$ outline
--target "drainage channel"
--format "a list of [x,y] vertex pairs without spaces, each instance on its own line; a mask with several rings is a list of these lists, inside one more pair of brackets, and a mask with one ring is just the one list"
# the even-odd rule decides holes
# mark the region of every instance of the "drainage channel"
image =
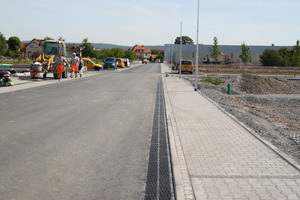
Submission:
[[155,199],[160,200],[165,199],[167,200],[176,198],[174,194],[173,179],[171,161],[169,145],[168,137],[168,133],[166,123],[166,119],[165,106],[163,92],[163,86],[162,79],[161,76],[158,80],[156,99],[154,115],[150,148],[149,155],[146,185],[145,191],[144,200],[153,200]]

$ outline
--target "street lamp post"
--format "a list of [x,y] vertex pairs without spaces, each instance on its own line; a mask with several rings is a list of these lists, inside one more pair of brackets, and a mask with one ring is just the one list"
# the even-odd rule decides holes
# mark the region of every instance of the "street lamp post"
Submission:
[[173,40],[171,40],[171,66],[172,68],[173,58]]
[[182,23],[181,21],[180,35],[180,59],[179,63],[180,61],[179,68],[179,78],[181,78],[181,72],[182,58]]
[[194,90],[197,91],[198,89],[198,50],[199,52],[198,47],[198,43],[199,27],[199,6],[200,0],[198,0],[198,4],[197,19],[197,33],[196,48],[196,59],[195,74],[195,81],[194,86],[195,86]]

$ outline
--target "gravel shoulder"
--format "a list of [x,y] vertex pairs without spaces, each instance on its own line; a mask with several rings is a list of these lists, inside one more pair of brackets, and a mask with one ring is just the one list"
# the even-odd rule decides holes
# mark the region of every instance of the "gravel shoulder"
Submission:
[[[200,81],[208,77],[204,76],[199,77],[200,83],[199,81],[198,87],[202,93],[220,105],[224,109],[250,128],[263,138],[271,143],[285,153],[291,157],[300,164],[300,83],[300,79],[292,79],[291,77],[279,76],[265,76],[243,75],[220,75],[216,76],[211,76],[208,78],[216,78],[226,80],[226,82],[220,85],[216,85]],[[191,82],[192,85],[194,83],[193,76],[184,76],[184,78]],[[231,95],[227,95],[227,86],[229,82],[231,85]]]

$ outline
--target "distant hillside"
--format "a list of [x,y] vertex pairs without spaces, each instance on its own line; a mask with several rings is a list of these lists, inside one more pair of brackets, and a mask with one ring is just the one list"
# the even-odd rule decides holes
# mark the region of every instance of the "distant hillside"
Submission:
[[[103,49],[120,48],[124,50],[128,50],[129,48],[131,49],[134,47],[132,46],[125,46],[112,44],[102,43],[91,43],[94,47],[95,48],[99,48],[100,50]],[[146,47],[150,49],[163,50],[164,50],[164,45],[143,45]],[[67,44],[82,44],[80,43],[75,43],[67,42]],[[28,43],[31,41],[22,41],[22,43]]]
[[[120,48],[124,50],[128,50],[129,48],[131,49],[134,47],[132,46],[125,46],[112,44],[100,43],[93,43],[91,44],[95,47],[93,48],[99,48],[100,50],[105,48],[106,49],[116,48]],[[156,46],[148,45],[143,45],[146,47],[150,49],[163,50],[164,50],[164,46],[162,45],[154,45]]]

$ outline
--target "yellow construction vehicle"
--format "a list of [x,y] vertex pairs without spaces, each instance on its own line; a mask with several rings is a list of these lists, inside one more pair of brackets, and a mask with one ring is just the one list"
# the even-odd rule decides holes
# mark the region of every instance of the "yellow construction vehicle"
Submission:
[[225,64],[231,64],[236,62],[237,61],[231,58],[227,55],[223,53],[221,53],[219,54],[225,57]]
[[[56,56],[57,56],[60,52],[64,58],[67,54],[66,47],[65,43],[62,41],[50,40],[46,40],[44,43],[43,53],[41,53],[41,54],[31,66],[31,77],[34,78],[45,78],[47,77],[47,73],[52,72],[53,76],[56,80],[58,78],[58,74],[56,72],[56,67],[54,63],[54,60]],[[62,75],[62,78],[67,78],[67,76],[68,70],[67,72],[68,65],[64,65],[64,71]]]

